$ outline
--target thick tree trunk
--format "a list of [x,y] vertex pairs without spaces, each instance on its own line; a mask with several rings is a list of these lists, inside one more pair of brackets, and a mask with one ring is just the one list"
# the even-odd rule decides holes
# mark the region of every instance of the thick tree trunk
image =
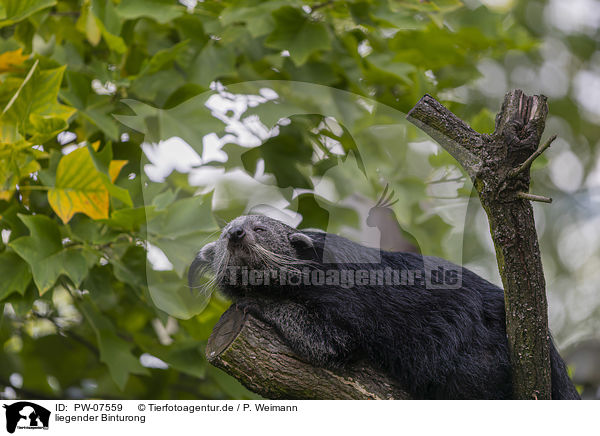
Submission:
[[506,94],[501,111],[497,115],[495,132],[491,135],[479,134],[430,96],[426,94],[409,113],[408,119],[429,134],[459,162],[471,177],[487,214],[505,292],[507,332],[510,349],[513,372],[514,397],[518,399],[551,399],[551,390],[548,320],[544,278],[539,247],[530,200],[550,202],[547,198],[528,194],[530,179],[529,171],[531,163],[550,145],[554,137],[550,138],[543,146],[539,146],[548,110],[545,96],[527,96],[519,89]]
[[267,398],[276,399],[409,399],[408,395],[402,391],[398,385],[384,375],[366,365],[358,364],[335,371],[314,367],[300,360],[287,346],[270,326],[239,310],[233,305],[223,315],[215,327],[206,347],[206,355],[209,362],[236,378],[249,389]]

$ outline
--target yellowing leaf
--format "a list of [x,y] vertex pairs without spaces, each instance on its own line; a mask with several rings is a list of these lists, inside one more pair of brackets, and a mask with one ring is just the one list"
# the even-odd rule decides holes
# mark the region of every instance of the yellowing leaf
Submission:
[[0,73],[13,71],[22,65],[29,57],[28,55],[23,55],[21,47],[19,49],[12,51],[7,52],[0,54]]
[[75,213],[80,212],[84,213],[93,219],[107,219],[109,207],[109,193],[104,181],[102,173],[98,171],[94,165],[88,148],[82,147],[61,158],[57,170],[55,187],[48,192],[48,201],[55,212],[65,224],[69,221]]
[[114,183],[119,174],[121,170],[128,162],[127,160],[114,160],[110,162],[109,167],[109,175],[112,182]]

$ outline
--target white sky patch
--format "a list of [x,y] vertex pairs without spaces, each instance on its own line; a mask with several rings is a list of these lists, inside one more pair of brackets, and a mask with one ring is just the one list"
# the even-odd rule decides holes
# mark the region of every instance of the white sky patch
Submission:
[[561,98],[565,96],[569,89],[569,77],[566,68],[553,61],[547,61],[541,66],[539,77],[537,77],[538,83],[538,87],[540,88],[544,95],[554,98]]
[[[223,173],[219,170],[216,174],[215,168],[205,167],[198,168],[202,163],[227,161],[228,157],[221,149],[224,144],[232,143],[247,147],[254,147],[260,145],[269,138],[279,134],[279,128],[276,124],[272,129],[265,126],[257,115],[244,116],[248,109],[278,98],[278,93],[269,88],[261,88],[257,94],[231,94],[220,82],[212,82],[211,89],[216,92],[207,100],[206,107],[210,109],[213,116],[226,124],[226,134],[220,139],[216,133],[209,133],[203,137],[203,150],[201,158],[185,141],[178,137],[174,137],[161,141],[157,144],[143,143],[142,147],[151,164],[145,166],[145,171],[151,181],[162,182],[174,170],[190,174],[189,182],[193,185],[214,184],[215,175]],[[123,142],[130,138],[122,138]]]
[[565,150],[552,157],[550,164],[550,176],[554,184],[563,191],[572,193],[579,189],[583,179],[584,173],[584,168],[578,157],[571,150]]
[[108,81],[103,84],[100,80],[94,79],[91,84],[92,88],[96,94],[101,95],[114,95],[117,89],[116,85],[112,82]]
[[215,85],[219,93],[212,96],[207,100],[206,105],[212,111],[212,115],[226,124],[225,130],[229,135],[221,139],[223,144],[226,140],[247,147],[257,146],[261,144],[270,137],[275,136],[279,133],[277,125],[270,129],[262,123],[257,115],[251,115],[243,117],[248,108],[257,106],[270,100],[276,99],[278,96],[276,92],[267,88],[262,88],[259,92],[260,95],[245,95],[231,94]]
[[169,271],[173,270],[173,266],[164,253],[161,249],[147,242],[147,258],[151,265],[154,270],[159,271]]
[[501,11],[507,10],[511,8],[514,2],[514,0],[480,0],[481,2],[489,8],[494,10]]
[[476,81],[476,85],[481,93],[489,97],[499,98],[503,97],[508,87],[506,75],[503,67],[496,62],[490,59],[484,59],[478,64],[478,69],[482,76],[481,78]]
[[177,332],[179,328],[178,323],[173,317],[169,316],[165,325],[164,326],[160,319],[157,318],[153,319],[151,323],[154,329],[159,341],[163,345],[171,345],[174,341],[171,336]]
[[227,154],[221,150],[224,141],[218,137],[214,132],[203,137],[203,147],[202,162],[204,163],[216,161],[219,162],[226,162],[228,158]]
[[[585,185],[589,188],[600,188],[600,158],[599,156],[594,167],[589,173],[586,179]],[[597,146],[598,147],[600,146],[600,142]]]
[[4,244],[8,244],[10,240],[11,230],[7,229],[2,229],[1,232],[1,237],[2,241]]
[[76,144],[71,144],[64,146],[61,150],[62,154],[65,155],[66,155],[86,145],[84,144],[86,143],[80,143]]
[[278,98],[278,96],[277,92],[272,89],[268,88],[262,88],[258,91],[260,95],[268,100],[273,100]]
[[183,173],[189,172],[192,168],[200,165],[202,160],[189,144],[179,137],[172,137],[157,144],[143,143],[142,148],[151,163],[146,165],[144,169],[150,180],[157,182],[162,182],[174,170]]
[[426,155],[435,154],[439,153],[439,147],[435,142],[428,140],[417,142],[412,142],[408,143],[409,148],[413,151],[417,153]]
[[179,0],[179,4],[180,3],[186,7],[188,13],[192,13],[194,10],[198,2],[198,0]]
[[576,271],[584,265],[597,250],[600,236],[597,229],[600,224],[600,216],[584,222],[576,222],[563,228],[560,233],[557,243],[559,258],[564,265],[572,271]]
[[584,33],[593,36],[600,26],[600,2],[596,0],[552,0],[545,9],[545,17],[547,21],[555,27],[566,33],[572,34],[575,33]]
[[207,192],[211,190],[218,179],[224,174],[225,170],[224,168],[218,168],[210,166],[206,166],[191,171],[189,175],[188,181],[191,186],[200,186],[205,188],[201,193]]
[[23,377],[21,374],[17,373],[12,373],[9,378],[11,385],[17,388],[21,388],[23,384]]
[[363,58],[367,56],[373,51],[372,47],[367,39],[365,39],[358,45],[357,50],[359,54]]
[[68,131],[62,131],[64,132],[60,132],[57,136],[57,140],[61,145],[65,145],[71,142],[77,138],[77,136],[75,133]]
[[167,369],[170,367],[165,362],[158,358],[152,355],[147,353],[143,353],[139,359],[141,365],[147,368]]
[[577,73],[574,79],[574,93],[577,101],[585,110],[584,115],[593,122],[600,122],[600,71],[581,70]]

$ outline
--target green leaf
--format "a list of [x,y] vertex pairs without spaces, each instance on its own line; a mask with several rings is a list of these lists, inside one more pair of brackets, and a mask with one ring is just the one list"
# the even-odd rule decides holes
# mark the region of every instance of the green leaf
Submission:
[[75,216],[69,223],[68,227],[69,235],[74,241],[78,241],[83,243],[98,244],[107,244],[113,242],[118,237],[119,233],[105,225],[100,221],[95,221],[84,215],[80,214]]
[[412,64],[395,61],[392,54],[384,53],[373,53],[367,57],[367,60],[377,69],[393,76],[409,85],[414,84],[410,77],[410,74],[416,71],[416,67]]
[[143,207],[131,208],[127,208],[115,210],[111,215],[109,219],[105,221],[108,225],[112,227],[130,231],[137,231],[150,219],[158,214],[154,210],[154,206],[141,206]]
[[10,155],[10,158],[0,159],[0,200],[10,200],[14,193],[17,185],[22,179],[39,170],[41,167],[33,155],[25,151],[18,152],[16,151]]
[[116,13],[122,18],[127,20],[145,17],[150,18],[162,24],[165,24],[183,15],[185,11],[183,6],[169,0],[122,0],[116,9]]
[[219,232],[216,230],[212,232],[192,232],[188,234],[174,238],[157,238],[149,235],[150,242],[162,250],[173,266],[174,271],[178,274],[179,277],[184,277],[185,272],[193,259],[201,247],[210,242],[214,235]]
[[108,143],[103,148],[101,152],[96,153],[93,145],[87,144],[87,147],[95,167],[101,175],[102,180],[110,195],[110,196],[119,200],[127,206],[131,207],[133,206],[131,198],[127,190],[116,185],[114,183],[121,170],[127,163],[127,161],[121,160],[112,160],[113,155],[112,148],[112,144]]
[[117,252],[124,252],[119,256],[114,256],[109,259],[114,269],[114,273],[117,280],[128,284],[134,288],[142,289],[147,286],[146,269],[146,253],[143,247],[127,244],[119,244],[119,246],[113,243],[112,248]]
[[290,186],[304,188],[311,188],[312,185],[306,173],[302,169],[302,165],[310,166],[313,150],[300,128],[291,124],[292,125],[282,127],[278,136],[268,139],[263,145],[259,147],[260,153],[265,162],[265,171],[274,174],[277,180],[277,185],[282,188]]
[[185,271],[200,247],[210,241],[210,236],[218,233],[219,229],[211,210],[211,203],[212,195],[198,196],[184,199],[173,202],[164,209],[157,213],[155,217],[149,220],[147,227],[149,241],[161,249],[169,259],[179,277],[183,277]]
[[34,281],[41,295],[51,289],[60,275],[65,274],[78,286],[84,278],[91,265],[96,262],[95,256],[89,252],[77,247],[63,248],[59,229],[56,222],[43,215],[25,215],[19,214],[20,218],[30,231],[30,235],[21,237],[8,244],[18,255],[27,261],[32,272]]
[[146,335],[135,335],[135,342],[145,351],[159,358],[173,368],[195,377],[202,378],[205,376],[207,363],[198,342],[194,340],[180,340],[169,346],[159,345],[154,337],[150,337]]
[[57,0],[3,0],[0,6],[0,28],[14,24],[41,10],[55,5]]
[[109,114],[111,112],[115,110],[111,100],[111,96],[94,94],[91,90],[92,77],[82,73],[74,71],[67,71],[65,77],[68,85],[68,89],[62,89],[59,94],[61,99],[78,110],[78,115],[95,125],[113,141],[118,140],[119,134],[119,126]]
[[219,229],[212,215],[211,208],[211,195],[208,196],[196,196],[176,201],[167,207],[166,211],[162,213],[148,223],[148,233],[162,237],[168,237],[172,238],[200,231],[207,232],[212,232]]
[[255,0],[251,0],[231,5],[224,9],[219,17],[223,26],[230,26],[239,22],[245,22],[251,35],[256,38],[267,34],[271,32],[275,26],[275,21],[271,13],[275,10],[290,3],[289,0],[273,0],[269,1]]
[[155,73],[168,66],[181,54],[188,45],[189,40],[185,40],[166,49],[160,50],[156,53],[145,63],[140,72],[140,75],[149,75]]
[[90,10],[90,7],[87,7],[82,10],[81,15],[77,23],[78,29],[83,30],[86,35],[87,40],[94,46],[98,45],[101,39],[102,33],[99,25],[98,24],[97,19],[94,15]]
[[286,6],[272,13],[276,23],[276,28],[269,36],[264,43],[270,47],[282,50],[288,50],[291,58],[295,64],[299,66],[305,63],[310,55],[319,50],[330,50],[331,46],[330,35],[326,27],[323,23],[315,21],[301,10],[290,6]]
[[194,83],[207,87],[212,82],[224,76],[235,75],[236,71],[235,65],[236,55],[232,47],[211,41],[204,47],[196,59],[190,75]]
[[210,300],[210,293],[200,292],[192,290],[186,286],[185,282],[172,271],[154,271],[151,266],[147,265],[148,288],[154,305],[171,316],[181,319],[188,319],[202,312],[208,304]]
[[112,1],[92,0],[92,2],[89,13],[94,15],[96,18],[96,24],[100,31],[106,43],[110,49],[120,54],[127,52],[127,47],[123,39],[119,36],[122,26],[120,18],[117,13]]
[[23,296],[32,277],[29,267],[25,261],[15,253],[9,251],[7,252],[0,253],[0,276],[2,279],[0,282],[0,302],[13,292],[17,292]]
[[475,131],[482,133],[486,133],[490,134],[493,133],[495,126],[495,114],[491,113],[487,108],[483,108],[478,114],[472,117],[470,125]]
[[28,141],[35,144],[43,143],[55,137],[60,132],[66,129],[68,126],[67,122],[65,118],[49,116],[41,116],[37,114],[31,114],[30,119],[33,135]]
[[131,351],[133,345],[120,338],[116,333],[115,329],[109,319],[100,313],[96,307],[87,296],[79,307],[86,318],[92,327],[97,338],[100,354],[100,360],[107,365],[112,378],[121,391],[124,389],[130,374],[148,375],[148,370],[141,365],[138,359]]
[[172,109],[163,110],[132,100],[121,101],[131,107],[135,112],[136,116],[115,115],[115,118],[127,126],[146,134],[145,140],[149,142],[157,142],[173,137],[179,137],[186,141],[197,153],[202,154],[202,145],[204,136],[210,133],[221,134],[224,130],[224,123],[212,115],[210,110],[204,105],[209,97],[208,92],[188,100]]
[[35,139],[47,140],[66,128],[68,119],[75,113],[75,109],[58,103],[57,98],[66,66],[42,71],[34,66],[31,70],[31,74],[24,80],[23,85],[14,95],[11,101],[0,116],[0,142],[15,142],[27,136],[31,136]]

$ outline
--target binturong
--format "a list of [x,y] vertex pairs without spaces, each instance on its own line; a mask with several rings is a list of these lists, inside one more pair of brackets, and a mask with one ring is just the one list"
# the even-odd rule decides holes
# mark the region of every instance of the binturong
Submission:
[[[211,272],[215,285],[242,310],[273,326],[284,341],[299,357],[315,366],[335,369],[356,361],[365,360],[394,379],[415,399],[510,399],[512,394],[511,370],[506,332],[503,290],[468,270],[442,259],[411,253],[384,251],[366,247],[339,236],[325,232],[297,230],[277,220],[264,216],[251,215],[237,217],[226,225],[217,241],[208,244],[201,249],[189,269],[189,282],[192,287],[204,273]],[[568,375],[565,363],[550,340],[552,399],[580,399]]]

